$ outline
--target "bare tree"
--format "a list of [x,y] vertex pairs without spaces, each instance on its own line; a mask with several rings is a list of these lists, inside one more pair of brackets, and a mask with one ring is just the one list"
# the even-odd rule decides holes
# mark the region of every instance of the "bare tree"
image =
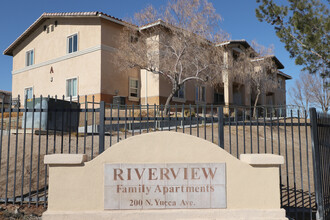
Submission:
[[321,108],[324,114],[329,111],[330,103],[330,89],[327,83],[329,82],[329,78],[323,78],[317,74],[309,74],[305,72],[301,72],[299,78],[295,82],[295,86],[291,89],[289,94],[291,95],[293,103],[299,106],[303,106],[307,110],[309,105]]
[[294,87],[293,87],[289,90],[289,94],[292,100],[292,103],[300,108],[302,108],[305,113],[306,111],[306,115],[307,117],[307,112],[311,103],[311,93],[306,89],[309,87],[308,76],[309,74],[302,72],[299,77],[299,78],[295,80]]
[[277,70],[275,63],[273,60],[273,46],[268,47],[262,46],[254,41],[251,43],[252,47],[247,49],[238,54],[237,53],[237,57],[231,57],[232,61],[228,63],[232,63],[231,67],[231,76],[234,81],[243,84],[247,84],[251,86],[252,90],[251,96],[255,95],[254,96],[253,111],[253,117],[256,117],[256,111],[258,102],[261,94],[265,94],[267,91],[271,91],[273,89],[277,86],[276,80]]
[[172,87],[171,91],[165,104],[166,111],[173,97],[183,86],[187,82],[193,80],[211,84],[221,78],[223,58],[222,48],[213,46],[218,42],[224,40],[227,36],[223,31],[219,29],[219,24],[221,17],[215,11],[211,3],[206,0],[173,0],[168,2],[167,6],[159,10],[150,6],[139,13],[135,14],[133,22],[139,26],[126,28],[121,38],[120,46],[117,52],[119,63],[125,67],[142,69],[160,75],[168,80]]

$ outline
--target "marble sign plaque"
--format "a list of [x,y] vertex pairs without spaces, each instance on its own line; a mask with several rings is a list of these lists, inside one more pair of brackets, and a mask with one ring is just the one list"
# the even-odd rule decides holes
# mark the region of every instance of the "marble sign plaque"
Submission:
[[104,209],[118,210],[127,209],[175,209],[226,208],[226,170],[225,163],[205,163],[175,164],[170,163],[166,164],[105,164],[104,175]]

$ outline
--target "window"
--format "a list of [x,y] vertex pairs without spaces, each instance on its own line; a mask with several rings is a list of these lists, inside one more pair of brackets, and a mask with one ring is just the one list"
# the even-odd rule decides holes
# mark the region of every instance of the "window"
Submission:
[[24,91],[24,100],[25,98],[26,97],[28,102],[29,101],[33,98],[33,88],[31,87],[27,88],[25,88]]
[[232,51],[233,59],[236,61],[237,60],[239,56],[239,52],[235,50]]
[[186,86],[182,85],[179,90],[175,93],[173,97],[176,98],[180,99],[184,99],[185,97],[185,87]]
[[66,80],[66,97],[76,97],[77,95],[77,78],[74,78]]
[[78,34],[76,34],[69,36],[67,39],[67,53],[72,53],[77,51],[78,49]]
[[282,79],[280,77],[278,80],[278,88],[281,89],[283,88]]
[[33,49],[26,52],[26,66],[30,66],[34,64],[34,51]]
[[129,81],[129,97],[132,98],[139,98],[139,83],[138,79],[132,78],[130,78]]
[[197,86],[195,92],[195,98],[196,102],[206,102],[206,90],[205,86]]

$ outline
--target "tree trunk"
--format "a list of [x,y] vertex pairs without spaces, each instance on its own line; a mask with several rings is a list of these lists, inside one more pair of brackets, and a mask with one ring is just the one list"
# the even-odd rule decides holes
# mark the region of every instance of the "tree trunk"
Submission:
[[261,93],[260,89],[257,89],[258,92],[257,93],[256,99],[254,104],[253,117],[256,118],[257,105],[259,97]]
[[327,114],[328,110],[328,107],[326,106],[322,106],[322,110],[324,114]]
[[171,101],[173,97],[176,92],[175,90],[172,90],[171,94],[169,95],[167,99],[165,104],[164,115],[168,115],[170,111],[169,112],[170,108],[169,110],[170,101]]

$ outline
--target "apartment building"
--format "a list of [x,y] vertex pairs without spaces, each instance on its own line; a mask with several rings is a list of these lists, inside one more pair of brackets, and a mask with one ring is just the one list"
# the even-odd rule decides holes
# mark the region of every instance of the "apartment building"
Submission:
[[[118,48],[118,43],[121,32],[126,25],[133,25],[124,21],[101,12],[76,12],[72,13],[44,13],[4,51],[4,55],[13,56],[12,83],[12,97],[25,97],[32,98],[33,94],[37,96],[58,96],[68,100],[72,96],[74,101],[78,99],[82,102],[85,96],[90,100],[93,95],[96,101],[104,101],[111,104],[115,96],[123,97],[126,104],[164,104],[171,90],[171,85],[162,77],[146,71],[137,69],[121,70],[115,60],[115,52]],[[211,86],[189,82],[179,91],[173,99],[173,103],[186,104],[202,104],[251,105],[253,101],[253,90],[250,85],[239,83],[229,77],[231,73],[229,69],[223,73],[223,82],[219,82],[219,86]],[[292,78],[281,71],[284,67],[275,56],[273,58],[277,67],[276,75],[278,84],[277,88],[262,95],[258,104],[285,105],[285,81]],[[244,40],[222,42],[219,46],[225,47],[226,60],[238,51],[243,51],[251,46]],[[144,29],[160,23],[155,22]]]

